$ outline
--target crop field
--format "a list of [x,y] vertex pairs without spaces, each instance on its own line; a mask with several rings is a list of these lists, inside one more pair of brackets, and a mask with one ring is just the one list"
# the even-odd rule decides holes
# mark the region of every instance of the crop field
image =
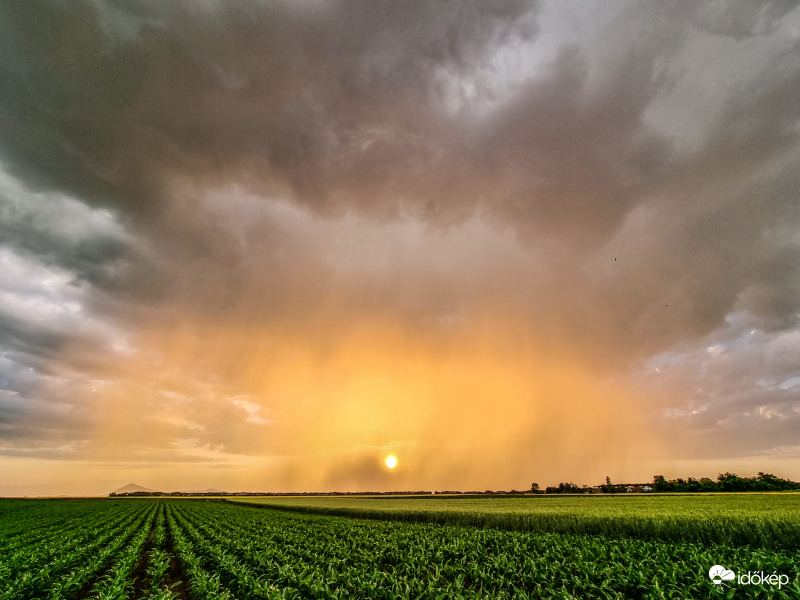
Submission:
[[[0,500],[0,600],[63,599],[177,598],[199,600],[267,598],[440,598],[572,598],[576,599],[703,598],[800,598],[800,558],[791,540],[781,538],[765,544],[766,537],[720,543],[653,537],[653,530],[611,535],[545,532],[502,527],[499,521],[488,527],[292,512],[282,509],[263,510],[241,504],[195,499],[102,499],[94,500]],[[737,510],[733,503],[696,517],[709,520],[741,518],[754,528],[760,513],[767,523],[783,519],[796,524],[797,510],[792,500],[760,500],[771,507]],[[786,575],[782,585],[730,582],[714,586],[707,573],[714,564],[736,571]],[[488,499],[461,508],[426,510],[414,509],[418,514],[432,514],[534,515],[515,505],[500,506],[501,499]],[[564,498],[541,513],[565,516],[573,499]],[[669,516],[669,505],[654,506],[650,517],[655,523]],[[347,498],[350,511],[359,510],[367,500]],[[634,520],[647,519],[647,509],[641,506]],[[602,517],[592,510],[585,511],[593,520]],[[309,511],[320,508],[308,504],[302,508]],[[625,518],[621,508],[613,518]],[[573,517],[579,520],[579,510],[572,509]],[[497,503],[493,508],[480,502]]]
[[479,496],[355,497],[345,496],[247,497],[230,501],[280,508],[284,510],[364,518],[501,528],[512,530],[558,533],[597,534],[614,537],[628,537],[708,543],[744,544],[767,548],[800,550],[800,493],[744,493],[742,494],[632,495],[528,496],[483,497]]

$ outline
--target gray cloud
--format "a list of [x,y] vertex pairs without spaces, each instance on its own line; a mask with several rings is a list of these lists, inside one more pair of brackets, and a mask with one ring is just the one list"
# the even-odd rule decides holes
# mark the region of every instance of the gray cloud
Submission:
[[764,454],[767,449],[797,445],[797,428],[800,423],[800,375],[797,368],[797,358],[800,351],[800,330],[773,332],[758,329],[760,320],[747,313],[740,312],[729,315],[725,325],[697,343],[687,344],[652,359],[643,373],[646,387],[661,400],[653,405],[664,412],[654,416],[661,424],[686,440],[685,453],[697,457],[743,457]]
[[744,0],[735,0],[726,2],[718,1],[706,2],[699,10],[694,22],[697,26],[710,33],[740,39],[751,36],[768,34],[775,29],[779,20],[797,6],[789,0],[778,0],[756,4],[751,3]]
[[[3,387],[20,395],[5,405],[12,429],[22,422],[19,398],[42,397],[47,375],[78,379],[109,370],[126,351],[107,351],[129,334],[166,328],[189,317],[236,327],[318,328],[331,339],[356,327],[359,318],[391,315],[418,333],[446,338],[477,310],[517,311],[536,340],[569,340],[586,364],[620,374],[661,353],[691,356],[730,334],[730,315],[745,315],[769,341],[737,357],[730,369],[708,361],[705,396],[691,393],[699,374],[681,367],[665,390],[687,403],[657,404],[679,416],[707,402],[692,431],[716,441],[706,447],[755,452],[772,438],[789,447],[796,442],[793,388],[779,388],[792,377],[794,346],[773,362],[759,362],[758,354],[798,328],[800,288],[797,188],[800,48],[796,40],[799,12],[788,2],[626,3],[584,22],[585,36],[559,30],[558,8],[547,2],[341,2],[327,3],[9,2],[0,9],[0,158],[8,175],[0,187],[2,249],[30,266],[30,273],[1,280],[14,303],[0,305]],[[222,385],[211,399],[197,400],[204,415],[238,423],[232,430],[199,432],[175,422],[154,434],[162,451],[175,436],[235,452],[256,452],[247,440],[254,427],[234,405],[213,408],[238,390]],[[232,369],[227,358],[192,373],[214,386]],[[140,364],[159,365],[157,352],[133,351]],[[736,376],[743,373],[777,382],[766,387]],[[753,437],[741,434],[754,419]]]
[[92,210],[78,200],[54,193],[32,193],[23,184],[4,173],[0,173],[0,230],[5,246],[17,252],[73,273],[77,279],[97,284],[105,279],[126,250],[129,241],[120,226],[108,211]]
[[[243,3],[210,7],[207,12],[188,3],[163,8],[145,4],[129,5],[123,20],[140,25],[134,38],[104,29],[94,4],[84,3],[68,9],[52,3],[7,7],[4,55],[6,64],[6,152],[8,159],[42,185],[56,185],[88,193],[97,201],[125,198],[129,209],[141,209],[157,200],[163,172],[195,175],[245,167],[266,186],[289,183],[302,201],[325,205],[331,187],[350,193],[348,182],[368,177],[377,182],[387,175],[384,161],[370,157],[376,154],[396,161],[402,172],[424,164],[427,144],[435,130],[442,79],[474,68],[492,45],[516,33],[512,22],[532,7],[528,2],[509,1],[490,5],[417,2],[399,6],[391,2],[353,5],[344,2],[318,7]],[[367,144],[376,145],[368,157],[360,150]],[[147,11],[156,11],[152,19],[140,19]]]

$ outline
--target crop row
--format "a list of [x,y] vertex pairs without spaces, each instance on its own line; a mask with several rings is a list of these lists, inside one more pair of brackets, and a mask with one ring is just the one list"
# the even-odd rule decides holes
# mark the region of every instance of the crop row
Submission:
[[78,527],[71,531],[68,524],[56,535],[46,543],[32,544],[9,556],[3,567],[7,574],[6,582],[0,589],[0,600],[39,598],[46,591],[51,598],[69,598],[90,582],[93,578],[128,542],[143,526],[153,507],[140,506],[136,507],[120,507],[115,519],[110,522],[95,518],[89,519],[90,526],[85,529]]
[[[101,501],[80,503],[55,503],[30,507],[30,514],[35,516],[30,525],[34,527],[37,520],[51,534],[47,539],[16,547],[16,551],[3,556],[0,566],[0,600],[28,600],[32,598],[47,598],[53,600],[70,600],[85,591],[108,567],[120,562],[120,558],[148,532],[156,509],[154,504],[106,504]],[[13,512],[9,515],[0,512],[0,522],[15,517]],[[94,514],[86,511],[87,507],[97,510]],[[60,523],[60,527],[52,528],[53,521]],[[96,597],[102,590],[98,588]]]
[[147,555],[146,581],[145,586],[148,600],[167,600],[176,596],[167,582],[167,575],[170,565],[170,555],[167,549],[166,515],[164,510],[159,510],[153,537],[153,546]]
[[191,590],[197,600],[222,600],[232,598],[360,598],[383,599],[408,598],[567,598],[605,599],[650,598],[720,598],[707,576],[709,567],[715,564],[789,574],[793,582],[779,590],[768,586],[754,590],[763,598],[800,598],[796,575],[800,570],[796,554],[745,547],[716,546],[626,538],[610,539],[596,536],[548,534],[451,526],[375,521],[263,511],[228,504],[190,501],[168,504],[168,517],[178,555]]
[[[107,504],[95,503],[33,502],[27,511],[6,511],[9,501],[3,501],[0,506],[3,510],[0,519],[0,529],[5,529],[0,537],[0,545],[1,561],[9,560],[17,553],[24,553],[32,546],[38,546],[40,557],[47,546],[53,546],[60,554],[65,549],[63,545],[69,541],[79,542],[80,535],[91,532],[95,535],[98,524],[104,523],[109,527],[113,521],[125,520],[137,510],[135,506],[120,507]],[[10,531],[9,525],[16,525],[16,531]],[[12,501],[12,507],[17,504]]]
[[140,559],[145,543],[153,525],[154,514],[151,512],[144,523],[129,542],[124,546],[111,567],[102,578],[98,579],[92,589],[92,593],[103,600],[123,600],[127,599],[134,586],[134,582],[131,576]]

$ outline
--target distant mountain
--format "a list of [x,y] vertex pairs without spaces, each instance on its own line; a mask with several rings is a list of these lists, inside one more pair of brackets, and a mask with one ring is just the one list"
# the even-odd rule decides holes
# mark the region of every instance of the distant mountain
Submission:
[[[163,492],[145,487],[134,483],[132,483],[113,491],[110,495],[143,494],[163,494]],[[187,490],[168,492],[167,495],[172,494],[203,494],[207,495],[222,494],[227,494],[224,491],[213,488],[208,488],[203,490]]]
[[131,483],[118,489],[113,491],[112,493],[117,495],[122,494],[127,494],[137,492],[153,493],[158,491],[133,483]]

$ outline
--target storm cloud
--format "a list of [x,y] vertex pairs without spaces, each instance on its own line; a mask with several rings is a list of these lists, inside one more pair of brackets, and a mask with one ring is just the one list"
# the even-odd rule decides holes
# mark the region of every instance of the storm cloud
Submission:
[[[67,459],[77,464],[143,465],[165,481],[166,464],[201,463],[231,474],[194,486],[329,488],[340,486],[520,487],[533,478],[647,478],[656,466],[728,470],[760,460],[797,479],[800,363],[800,203],[800,128],[800,15],[791,2],[628,3],[504,2],[128,2],[88,1],[5,3],[0,10],[0,450],[7,458]],[[402,468],[387,474],[378,465],[388,450],[398,454]]]

